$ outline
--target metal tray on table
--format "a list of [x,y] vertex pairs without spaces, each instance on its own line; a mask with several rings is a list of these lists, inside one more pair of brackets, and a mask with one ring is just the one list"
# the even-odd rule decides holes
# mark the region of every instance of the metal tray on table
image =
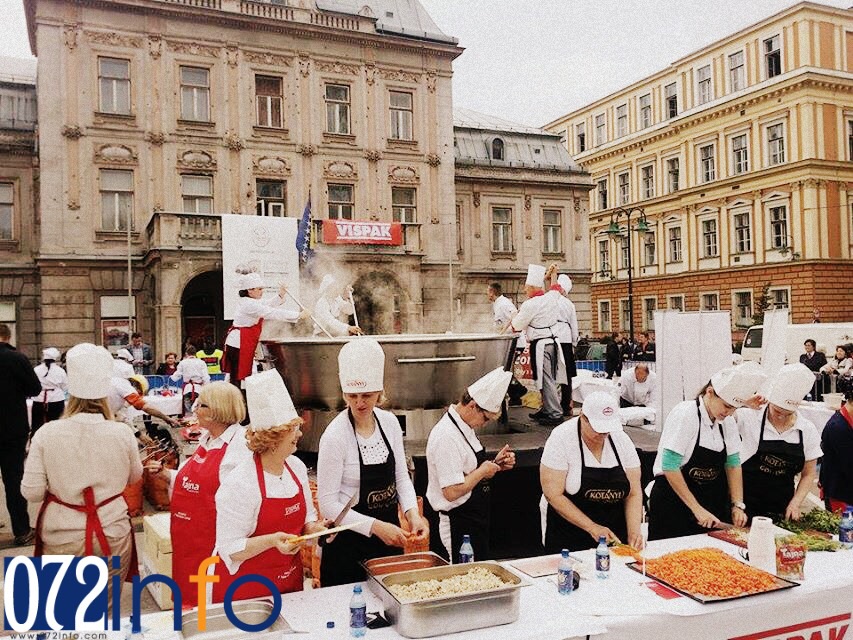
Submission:
[[380,557],[367,560],[360,563],[367,573],[367,583],[370,590],[380,598],[384,589],[379,585],[378,578],[386,574],[423,569],[448,566],[448,561],[433,552],[417,552],[408,554]]

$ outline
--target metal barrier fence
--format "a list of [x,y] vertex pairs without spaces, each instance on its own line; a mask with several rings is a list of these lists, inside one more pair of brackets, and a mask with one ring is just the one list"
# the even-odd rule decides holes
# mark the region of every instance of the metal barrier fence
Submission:
[[[176,389],[179,391],[183,386],[180,381],[176,382],[171,380],[169,376],[163,375],[146,375],[145,377],[149,385],[149,392],[161,389],[168,388]],[[226,380],[226,374],[222,373],[218,374],[210,374],[211,381]]]
[[[604,360],[576,360],[576,367],[579,369],[583,369],[595,372],[604,372],[606,368]],[[637,365],[640,361],[624,361],[622,364],[622,370],[624,371]],[[648,365],[650,371],[656,371],[656,362],[652,361],[643,361],[642,364]]]

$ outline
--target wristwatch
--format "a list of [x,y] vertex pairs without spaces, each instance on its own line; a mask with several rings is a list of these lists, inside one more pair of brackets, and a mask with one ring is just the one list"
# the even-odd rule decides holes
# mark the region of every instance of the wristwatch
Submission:
[[745,503],[736,501],[732,501],[731,503],[731,507],[733,508],[737,508],[741,510],[745,511],[746,506]]

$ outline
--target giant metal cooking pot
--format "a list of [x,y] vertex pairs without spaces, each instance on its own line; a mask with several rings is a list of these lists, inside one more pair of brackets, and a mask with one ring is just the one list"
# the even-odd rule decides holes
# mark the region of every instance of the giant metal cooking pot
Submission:
[[[385,389],[390,409],[404,410],[442,408],[457,400],[467,386],[490,370],[507,364],[514,337],[509,335],[479,334],[418,334],[414,335],[383,335],[371,336],[380,342],[385,353]],[[263,341],[267,357],[281,374],[297,408],[339,410],[344,407],[338,374],[337,358],[342,345],[355,338],[295,338],[282,341]]]

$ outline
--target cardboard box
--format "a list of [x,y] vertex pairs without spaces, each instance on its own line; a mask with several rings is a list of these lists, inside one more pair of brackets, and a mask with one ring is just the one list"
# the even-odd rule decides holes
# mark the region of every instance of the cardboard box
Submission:
[[[158,557],[153,559],[143,552],[140,565],[140,577],[144,578],[153,574],[161,574],[171,576],[171,554],[162,554]],[[172,593],[171,589],[166,585],[161,582],[146,583],[146,587],[161,610],[169,610],[173,609]]]
[[172,544],[170,534],[170,513],[165,512],[146,516],[143,519],[143,530],[145,538],[145,552],[152,559],[156,559],[159,554],[172,554]]

